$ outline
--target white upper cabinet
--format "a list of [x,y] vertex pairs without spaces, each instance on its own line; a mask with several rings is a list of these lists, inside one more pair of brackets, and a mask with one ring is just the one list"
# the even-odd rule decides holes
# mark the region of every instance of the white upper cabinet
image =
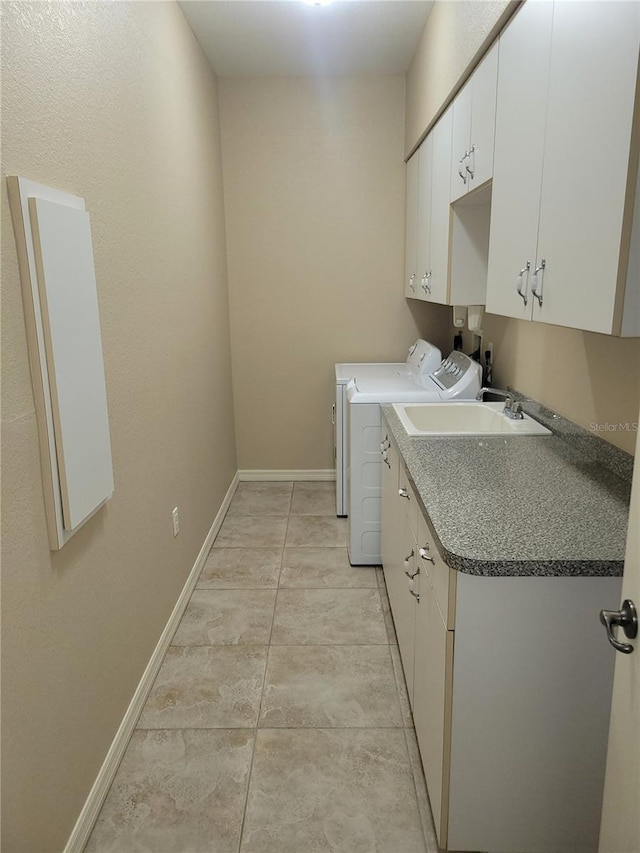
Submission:
[[418,152],[419,160],[418,193],[418,217],[417,240],[416,244],[418,280],[417,295],[419,299],[426,299],[429,293],[431,272],[430,268],[431,248],[431,212],[433,148],[433,134],[430,134],[422,143]]
[[496,43],[489,51],[466,84],[456,97],[453,106],[452,159],[450,197],[452,202],[485,183],[492,177],[493,170],[497,75],[498,71],[498,44]]
[[546,133],[538,247],[537,267],[545,261],[544,275],[540,278],[533,316],[545,322],[605,333],[616,332],[616,294],[620,274],[621,244],[625,208],[640,39],[640,5],[636,2],[557,2],[554,7]]
[[427,300],[447,305],[448,299],[449,248],[450,220],[449,179],[451,156],[452,110],[448,109],[441,118],[430,135],[432,139],[431,200],[431,212],[429,278],[426,283],[427,289],[425,296]]
[[406,214],[405,227],[406,231],[405,244],[405,297],[417,297],[417,287],[418,283],[417,270],[417,236],[419,155],[417,151],[406,164]]
[[[638,288],[640,283],[626,280],[633,191],[630,158],[637,157],[631,141],[636,92],[640,35],[640,6],[635,2],[551,2],[528,0],[501,36],[487,294],[487,311],[603,333],[640,334],[640,318],[622,317],[626,288]],[[627,291],[626,304],[633,304]]]
[[452,158],[450,201],[454,201],[467,193],[468,189],[470,164],[468,160],[471,134],[472,86],[471,78],[455,98],[453,109]]
[[[407,164],[407,231],[406,235],[405,296],[446,304],[448,300],[450,211],[449,190],[449,179],[451,152],[452,109],[449,108]],[[409,225],[410,207],[413,211],[414,205],[417,210],[417,226],[414,233]],[[415,279],[411,279],[412,271],[416,267]]]
[[543,1],[525,4],[500,37],[494,160],[486,310],[497,314],[519,318],[530,318],[532,311],[530,281],[536,258],[540,194],[542,175],[553,8],[553,3]]

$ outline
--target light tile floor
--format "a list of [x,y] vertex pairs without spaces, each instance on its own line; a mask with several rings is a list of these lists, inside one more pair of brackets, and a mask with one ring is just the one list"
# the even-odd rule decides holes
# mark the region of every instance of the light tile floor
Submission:
[[346,549],[346,520],[335,518],[333,483],[241,483],[161,668],[84,853],[382,853],[438,853],[382,570],[371,567],[350,567]]

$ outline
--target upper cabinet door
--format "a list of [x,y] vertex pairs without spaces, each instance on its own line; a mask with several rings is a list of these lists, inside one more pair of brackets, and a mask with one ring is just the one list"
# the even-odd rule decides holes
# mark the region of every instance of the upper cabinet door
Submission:
[[[407,164],[407,188],[406,275],[405,296],[446,304],[448,293],[449,259],[450,208],[449,202],[452,122],[452,109],[450,106]],[[415,205],[417,212],[417,224],[414,230],[410,218]],[[415,255],[415,278],[409,270],[410,258]]]
[[493,172],[497,78],[498,68],[498,43],[496,43],[486,55],[472,76],[472,90],[471,127],[470,144],[466,167],[469,178],[467,184],[469,191],[491,179]]
[[472,79],[470,79],[457,95],[453,104],[453,127],[452,134],[451,167],[450,201],[454,202],[468,192],[469,174],[467,169],[471,132],[472,96]]
[[[486,310],[499,315],[530,319],[532,310],[530,279],[535,267],[542,175],[553,13],[553,2],[528,0],[500,37],[498,79],[487,285]],[[566,151],[566,167],[572,168],[572,156]]]
[[433,134],[429,134],[420,147],[419,153],[418,208],[417,246],[417,267],[418,291],[417,296],[422,299],[427,298],[430,287],[431,273],[431,214],[433,147]]
[[450,201],[454,202],[470,191],[489,180],[492,176],[494,149],[494,138],[498,60],[498,47],[497,42],[478,66],[467,83],[456,97],[453,107],[453,132],[451,172],[451,186]]
[[619,280],[627,271],[619,268],[628,186],[630,150],[640,42],[640,5],[636,2],[557,2],[554,11],[537,266],[546,261],[541,283],[543,305],[534,304],[534,317],[545,322],[605,333],[617,333],[616,296]]
[[405,255],[405,297],[418,297],[417,252],[418,190],[419,168],[419,155],[417,151],[406,164],[406,217],[405,224],[406,232]]
[[430,261],[430,270],[429,287],[426,297],[429,301],[447,304],[449,279],[450,215],[450,183],[449,179],[452,147],[452,131],[453,111],[451,106],[439,120],[431,135],[433,148],[432,155]]

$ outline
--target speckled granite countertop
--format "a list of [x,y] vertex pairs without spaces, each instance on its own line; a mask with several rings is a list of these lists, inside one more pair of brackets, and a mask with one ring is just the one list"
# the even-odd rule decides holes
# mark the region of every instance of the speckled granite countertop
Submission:
[[554,431],[552,436],[408,437],[392,405],[382,405],[383,429],[388,426],[429,519],[444,561],[453,568],[469,574],[496,576],[538,575],[545,576],[615,576],[622,575],[633,463],[632,457],[522,396],[524,410]]

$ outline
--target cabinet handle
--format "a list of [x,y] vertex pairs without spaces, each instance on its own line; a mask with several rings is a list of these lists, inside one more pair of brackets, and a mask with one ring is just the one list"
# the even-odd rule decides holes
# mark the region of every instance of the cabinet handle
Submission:
[[429,555],[428,550],[428,545],[427,547],[419,549],[419,556],[425,561],[431,562],[435,566],[435,561],[433,557]]
[[430,279],[432,274],[432,270],[426,271],[421,281],[421,285],[425,293],[431,293]]
[[470,150],[466,156],[470,163],[471,164],[467,163],[465,167],[469,175],[471,181],[474,179],[475,167],[475,146],[472,146]]
[[409,287],[411,291],[415,293],[416,289],[415,280],[416,276],[417,275],[413,274],[409,277]]
[[409,591],[412,596],[416,599],[419,604],[420,601],[420,595],[413,590],[410,589]]
[[535,270],[531,282],[531,290],[532,294],[538,301],[540,307],[542,307],[543,301],[543,295],[544,273],[546,266],[546,260],[543,258],[540,265]]
[[523,279],[524,275],[529,273],[531,264],[530,265],[530,261],[527,261],[526,265],[519,273],[516,279],[516,290],[518,294],[523,300],[525,307],[528,302],[527,292],[523,290]]
[[469,152],[465,152],[464,156],[459,160],[458,174],[466,186],[467,180],[467,174],[465,169],[463,169],[463,165],[464,161],[467,157]]
[[398,491],[398,495],[403,498],[405,498],[410,501],[410,497],[406,488],[400,488]]
[[405,568],[404,572],[407,577],[411,579],[415,578],[419,573],[419,569],[417,569],[413,572],[409,571],[410,561],[414,557],[415,553],[414,549],[412,549],[409,555],[403,559],[404,564]]

